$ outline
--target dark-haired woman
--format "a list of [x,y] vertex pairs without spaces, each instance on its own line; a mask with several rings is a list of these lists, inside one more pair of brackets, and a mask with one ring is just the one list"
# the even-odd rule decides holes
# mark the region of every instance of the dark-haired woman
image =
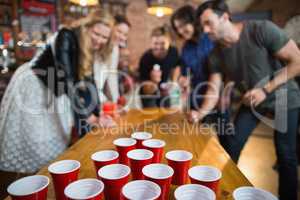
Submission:
[[[189,99],[190,109],[197,110],[201,105],[207,86],[206,84],[209,76],[207,66],[207,60],[209,55],[214,48],[214,44],[209,38],[207,34],[201,33],[200,26],[196,22],[196,11],[191,5],[187,5],[182,7],[175,11],[171,18],[171,24],[176,33],[180,38],[184,40],[184,44],[182,50],[181,56],[182,64],[182,76],[180,79],[181,85],[186,86],[190,84],[192,89]],[[229,98],[224,98],[220,102],[220,106],[216,113],[206,118],[206,121],[215,123],[218,122],[225,123],[225,125],[218,124],[218,130],[219,134],[222,134],[224,130],[220,129],[226,125],[229,121],[228,116],[229,118],[227,107],[229,103],[225,100]],[[226,94],[230,93],[227,90]]]
[[191,5],[187,5],[180,8],[175,12],[171,18],[171,24],[173,28],[179,37],[184,40],[184,45],[182,49],[181,57],[182,63],[182,76],[180,82],[184,85],[188,85],[188,77],[192,77],[191,78],[190,82],[193,89],[192,93],[190,97],[190,104],[192,109],[196,109],[201,103],[201,99],[200,95],[205,93],[206,87],[204,83],[207,81],[208,77],[206,66],[207,58],[214,46],[206,34],[200,34],[199,26],[195,26],[195,10]]

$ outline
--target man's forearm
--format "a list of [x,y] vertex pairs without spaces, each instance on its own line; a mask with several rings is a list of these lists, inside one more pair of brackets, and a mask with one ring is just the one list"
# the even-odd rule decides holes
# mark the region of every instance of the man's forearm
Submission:
[[271,80],[263,87],[267,90],[268,94],[269,93],[273,92],[275,90],[283,84],[299,75],[300,75],[300,61],[299,61],[289,64],[285,67]]
[[278,59],[284,61],[288,64],[270,81],[264,86],[265,90],[269,93],[270,93],[277,89],[277,88],[291,79],[299,75],[300,73],[300,53],[299,49],[296,44],[293,40],[290,40],[287,44],[278,51],[275,55]]
[[204,97],[204,100],[199,111],[202,117],[204,117],[208,114],[214,109],[217,104],[219,100],[221,84],[222,84],[222,79],[220,74],[212,74],[210,77],[210,79],[207,85],[208,87],[207,91]]
[[199,110],[198,110],[203,117],[204,117],[208,114],[214,109],[217,104],[219,99],[219,95],[216,95],[215,92],[210,92],[208,91],[205,95],[204,101],[203,102]]

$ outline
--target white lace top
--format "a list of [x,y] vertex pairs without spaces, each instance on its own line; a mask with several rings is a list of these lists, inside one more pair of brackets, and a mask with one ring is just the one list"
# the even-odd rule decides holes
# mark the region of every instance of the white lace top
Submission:
[[[95,60],[93,68],[95,81],[97,88],[100,100],[100,104],[108,100],[110,100],[113,102],[117,102],[119,96],[118,79],[118,70],[119,52],[119,48],[116,46],[114,46],[112,53],[110,62],[109,63],[105,63],[98,59]],[[108,98],[104,91],[104,86],[106,82],[111,95],[112,99]]]

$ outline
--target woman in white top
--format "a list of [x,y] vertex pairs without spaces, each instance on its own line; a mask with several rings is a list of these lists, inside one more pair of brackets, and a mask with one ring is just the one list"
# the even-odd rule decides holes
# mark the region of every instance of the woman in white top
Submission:
[[101,103],[108,101],[117,102],[120,95],[119,92],[119,87],[118,74],[119,76],[118,68],[120,53],[120,48],[124,48],[127,46],[128,34],[131,26],[129,22],[125,16],[121,15],[117,15],[113,18],[115,19],[115,24],[114,28],[112,41],[114,45],[111,57],[111,63],[104,63],[100,60],[96,60],[94,67],[95,74],[97,75],[96,80],[97,85]]
[[114,46],[113,49],[110,62],[102,62],[101,59],[96,59],[94,66],[95,80],[97,87],[101,105],[106,102],[110,102],[117,103],[120,96],[119,89],[119,83],[120,85],[119,78],[120,73],[118,68],[119,62],[120,52],[120,48],[123,48],[127,46],[128,34],[131,26],[126,17],[121,15],[117,15],[114,19],[115,19],[115,24],[114,28],[112,41]]
[[96,59],[94,65],[95,82],[97,87],[100,100],[100,104],[109,101],[116,103],[119,97],[119,91],[118,72],[119,52],[119,48],[115,45],[112,52],[110,61],[108,62],[102,62],[100,58]]

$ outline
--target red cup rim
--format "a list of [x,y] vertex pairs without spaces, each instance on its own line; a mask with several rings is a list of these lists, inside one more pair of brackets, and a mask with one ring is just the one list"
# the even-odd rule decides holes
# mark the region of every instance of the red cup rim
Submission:
[[[153,200],[158,198],[161,194],[161,189],[159,185],[151,181],[145,180],[135,180],[137,181],[132,181],[124,185],[124,187],[122,189],[122,194],[126,197],[124,198],[132,199],[132,197],[130,197],[126,191],[132,191],[132,189],[136,189],[139,185],[140,186],[146,185],[146,189],[149,191],[150,189],[155,190],[157,190],[157,194],[154,195],[154,196],[146,200]],[[141,189],[137,190],[140,191],[141,191]]]
[[[61,160],[56,162],[55,162],[51,164],[48,168],[48,171],[52,174],[64,174],[68,173],[73,172],[79,169],[81,166],[80,162],[76,160]],[[60,172],[59,173],[56,169],[55,171],[55,167],[64,163],[69,163],[67,162],[72,163],[73,163],[77,166],[71,169]]]
[[[98,162],[102,162],[111,161],[118,158],[119,157],[119,153],[117,151],[111,150],[102,150],[104,151],[99,151],[92,154],[91,157],[92,160]],[[96,157],[100,154],[108,154],[110,153],[115,155],[109,158],[105,159],[102,159],[104,158],[99,159]],[[109,157],[108,155],[107,157]]]
[[[103,167],[98,170],[98,176],[104,179],[111,180],[116,180],[124,178],[128,176],[131,172],[130,167],[126,166],[128,165],[120,164],[109,164],[111,165],[107,165]],[[106,175],[104,175],[109,173],[105,173],[105,170],[110,170],[108,169],[112,170],[113,167],[117,168],[118,167],[122,167],[122,168],[125,172],[121,176],[115,177],[109,177]],[[113,174],[111,173],[110,173],[108,174]]]
[[[43,175],[32,175],[34,176],[29,176],[19,179],[12,183],[8,186],[7,191],[10,195],[15,196],[25,196],[40,192],[41,191],[45,189],[49,185],[50,181],[48,177]],[[24,193],[16,192],[13,191],[14,188],[12,187],[21,187],[24,188],[24,186],[22,186],[23,182],[29,181],[31,179],[38,179],[36,178],[44,179],[45,181],[44,185],[41,187],[29,192],[30,191],[24,191]],[[19,186],[18,185],[18,184],[22,184]],[[28,185],[32,185],[30,184],[25,184]]]
[[[86,178],[88,179],[83,179],[75,181],[69,184],[64,190],[64,194],[69,198],[78,200],[85,199],[89,199],[97,196],[101,193],[103,192],[104,188],[105,187],[103,182],[99,180],[91,178]],[[96,184],[98,184],[98,187],[101,189],[95,193],[88,196],[82,197],[78,195],[79,196],[76,196],[69,194],[71,189],[72,190],[75,191],[75,190],[79,191],[78,190],[83,187],[83,186],[79,184],[81,184],[85,183],[86,185],[86,187],[91,186],[95,187]]]
[[[143,146],[150,148],[163,148],[166,144],[166,142],[162,140],[156,139],[148,139],[150,140],[146,140],[142,142]],[[151,144],[151,142],[160,143],[160,145],[155,145]]]
[[[127,157],[130,159],[134,160],[138,160],[142,161],[143,160],[147,160],[153,158],[154,155],[152,151],[145,149],[136,149],[132,150],[127,153]],[[137,157],[137,156],[141,156],[142,157]]]
[[135,133],[131,134],[131,138],[138,140],[147,140],[152,138],[152,134],[148,132],[141,131],[139,132],[133,132]]
[[[135,139],[131,138],[119,138],[115,140],[114,139],[113,144],[116,146],[125,147],[129,147],[135,145],[136,145],[137,141]],[[126,141],[124,140],[128,141],[132,142],[131,143],[127,145],[123,144],[120,144],[121,141]]]
[[[183,150],[172,150],[174,151],[170,151],[165,154],[165,156],[168,160],[180,162],[183,162],[192,160],[193,156],[193,154],[187,151]],[[186,156],[186,158],[178,158],[180,157],[175,158],[172,156],[177,153],[184,153]]]
[[[145,176],[150,178],[155,179],[161,180],[171,178],[173,176],[174,172],[174,171],[170,166],[163,164],[157,163],[153,163],[155,164],[150,164],[145,166],[144,168],[143,166],[142,172]],[[160,176],[161,177],[157,176],[156,176],[150,173],[156,172],[155,171],[159,168],[163,168],[168,171],[168,175]]]
[[[210,182],[212,182],[220,180],[222,177],[222,173],[218,168],[211,166],[194,166],[188,170],[188,175],[192,178],[199,181]],[[209,174],[199,174],[201,170],[206,170],[207,173],[211,173]],[[214,177],[209,177],[209,175],[214,175]],[[199,176],[203,176],[204,177],[199,177]]]
[[190,191],[196,192],[205,191],[205,193],[211,197],[211,198],[207,200],[214,200],[216,199],[216,195],[214,191],[207,187],[199,184],[188,184],[180,186],[175,190],[174,195],[175,199],[179,200],[180,195],[185,194],[187,194],[184,192],[186,188],[189,192]]

